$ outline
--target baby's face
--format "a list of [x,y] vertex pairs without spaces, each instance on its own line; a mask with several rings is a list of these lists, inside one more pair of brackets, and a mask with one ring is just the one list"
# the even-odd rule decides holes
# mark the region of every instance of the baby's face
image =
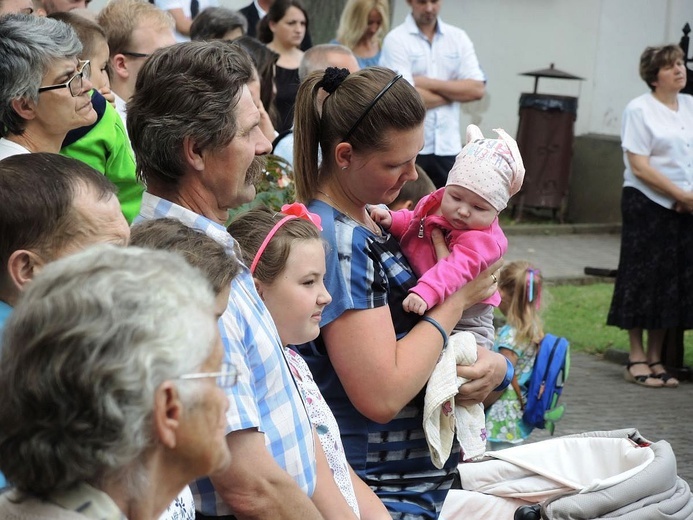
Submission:
[[476,230],[480,230],[488,228],[493,222],[498,214],[494,207],[482,197],[466,188],[455,185],[449,185],[445,189],[440,208],[441,214],[450,224],[454,229],[465,230],[469,229]]

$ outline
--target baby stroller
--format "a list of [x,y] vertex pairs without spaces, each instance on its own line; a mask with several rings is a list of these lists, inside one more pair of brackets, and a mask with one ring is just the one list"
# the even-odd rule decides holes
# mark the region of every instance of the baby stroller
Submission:
[[693,519],[693,496],[688,484],[677,476],[676,459],[668,442],[662,441],[653,443],[644,439],[635,428],[565,436],[489,453],[482,461],[464,463],[459,466],[462,490],[450,490],[440,516],[441,520],[536,520],[540,519],[563,520],[581,520],[603,518],[613,518],[633,520]]

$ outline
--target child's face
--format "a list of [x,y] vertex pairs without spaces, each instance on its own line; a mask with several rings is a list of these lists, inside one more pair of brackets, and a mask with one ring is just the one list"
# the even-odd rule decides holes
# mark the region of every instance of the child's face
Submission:
[[326,268],[323,244],[319,239],[294,241],[284,271],[269,285],[257,282],[259,293],[266,305],[276,325],[283,345],[301,344],[315,339],[319,335],[322,310],[332,300],[323,283]]
[[90,80],[96,90],[101,91],[104,87],[110,90],[110,84],[106,69],[109,61],[109,47],[106,41],[99,38],[95,45],[95,50],[93,54],[87,58],[91,63],[91,69],[92,71]]
[[479,230],[488,228],[493,222],[498,214],[494,207],[482,197],[468,189],[455,185],[449,185],[445,189],[440,208],[441,214],[450,224],[453,228],[461,230]]

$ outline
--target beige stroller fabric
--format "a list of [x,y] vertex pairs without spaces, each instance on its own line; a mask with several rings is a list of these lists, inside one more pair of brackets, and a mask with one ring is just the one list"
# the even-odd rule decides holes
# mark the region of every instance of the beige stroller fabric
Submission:
[[675,458],[670,446],[665,440],[646,446],[639,445],[647,442],[634,430],[619,430],[612,432],[595,432],[563,437],[488,453],[493,459],[459,465],[463,490],[451,490],[439,518],[472,520],[512,519],[516,509],[522,505],[542,503],[542,518],[559,519],[576,519],[617,518],[637,520],[676,519],[693,519],[693,498],[687,483],[677,476]]

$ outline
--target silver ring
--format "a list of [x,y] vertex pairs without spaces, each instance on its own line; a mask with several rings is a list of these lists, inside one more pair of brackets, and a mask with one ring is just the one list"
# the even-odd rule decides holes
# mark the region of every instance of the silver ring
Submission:
[[494,284],[495,284],[499,281],[498,280],[496,276],[495,273],[492,273],[491,276]]

